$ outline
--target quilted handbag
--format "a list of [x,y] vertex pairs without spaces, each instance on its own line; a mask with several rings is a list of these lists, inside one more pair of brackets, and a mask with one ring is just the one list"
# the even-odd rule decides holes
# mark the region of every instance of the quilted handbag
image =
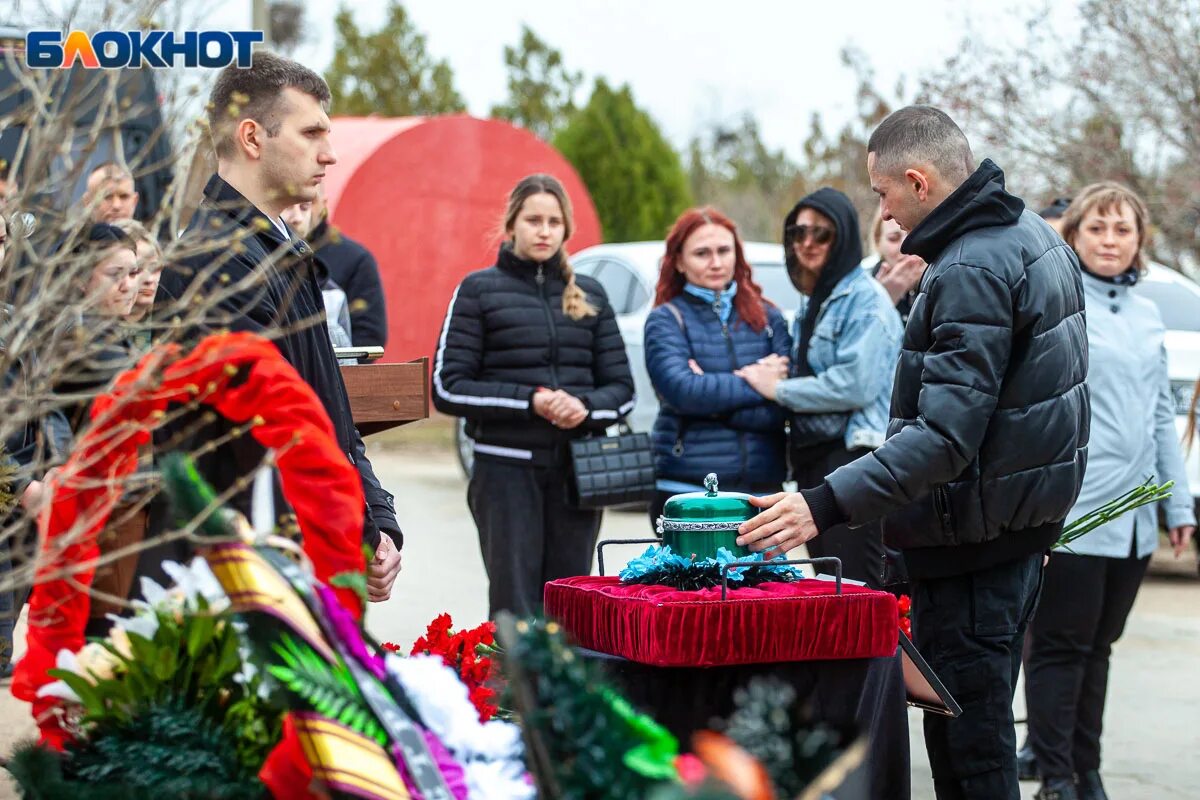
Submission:
[[809,413],[797,412],[792,415],[790,422],[790,434],[792,447],[804,447],[833,441],[844,437],[851,417],[851,412],[837,412]]
[[648,433],[634,433],[626,426],[622,426],[620,434],[615,436],[591,437],[574,440],[570,444],[573,479],[573,503],[580,508],[597,508],[648,501],[654,497],[655,489],[654,457]]

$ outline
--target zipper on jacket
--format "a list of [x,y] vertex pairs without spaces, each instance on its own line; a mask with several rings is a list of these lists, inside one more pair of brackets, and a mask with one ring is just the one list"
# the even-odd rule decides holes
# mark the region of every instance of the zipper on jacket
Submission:
[[548,325],[550,344],[550,371],[552,384],[550,388],[559,389],[559,384],[557,369],[558,347],[556,330],[550,305],[545,283],[544,264],[539,262],[535,279],[539,288],[539,292]]
[[945,486],[936,486],[933,492],[933,500],[935,511],[939,518],[942,527],[943,533],[951,538],[951,543],[956,543],[956,538],[954,535],[950,501],[948,491]]
[[[736,354],[727,322],[721,318],[721,304],[719,300],[715,300],[712,305],[712,309],[721,325],[722,334],[726,344],[731,366],[731,372],[738,369]],[[740,457],[740,478],[744,481],[748,470],[747,455],[744,432],[739,431],[737,435]]]

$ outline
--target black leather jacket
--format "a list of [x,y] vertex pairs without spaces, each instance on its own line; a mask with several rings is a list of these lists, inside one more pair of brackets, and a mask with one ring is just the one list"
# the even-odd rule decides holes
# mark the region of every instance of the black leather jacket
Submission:
[[1045,549],[1054,541],[1081,488],[1086,461],[1091,408],[1086,383],[1088,352],[1080,268],[1072,250],[1018,198],[1005,191],[1002,171],[986,159],[973,175],[911,232],[901,248],[930,262],[913,305],[896,374],[887,442],[876,451],[833,473],[826,481],[852,525],[884,516],[884,534],[890,545],[904,550],[911,572],[930,574],[965,572]]

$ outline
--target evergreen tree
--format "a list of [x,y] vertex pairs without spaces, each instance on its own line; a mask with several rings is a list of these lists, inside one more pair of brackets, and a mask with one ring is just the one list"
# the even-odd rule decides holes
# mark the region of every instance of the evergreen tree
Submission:
[[402,3],[390,0],[385,24],[374,33],[364,33],[358,27],[349,9],[343,6],[335,17],[336,42],[334,59],[325,76],[332,94],[332,111],[337,114],[398,116],[431,115],[461,112],[465,110],[464,102],[454,87],[452,70],[446,61],[433,59],[426,51],[425,36],[415,29]]
[[582,72],[570,72],[564,65],[561,53],[541,39],[527,26],[523,26],[520,43],[516,47],[508,46],[504,47],[504,58],[508,74],[508,101],[504,104],[493,107],[491,113],[493,117],[507,120],[527,129],[548,142],[564,126],[575,111],[574,96],[582,80]]
[[574,166],[588,188],[601,220],[605,240],[612,242],[663,239],[677,216],[692,203],[687,178],[678,155],[664,137],[651,117],[637,106],[628,85],[613,90],[603,79],[597,79],[592,95],[587,104],[554,139],[554,144]]

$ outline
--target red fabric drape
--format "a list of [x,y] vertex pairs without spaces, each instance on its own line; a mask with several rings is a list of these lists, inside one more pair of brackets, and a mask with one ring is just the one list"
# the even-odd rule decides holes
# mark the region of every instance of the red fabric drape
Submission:
[[684,592],[666,586],[622,585],[617,577],[580,576],[549,582],[544,589],[545,613],[557,620],[581,646],[649,665],[699,667],[776,662],[881,657],[894,655],[898,643],[896,599],[893,595],[847,584],[839,597],[832,581],[804,580],[793,583],[765,583],[753,588],[732,589],[724,602],[719,588]]
[[[251,333],[211,335],[184,356],[175,345],[156,348],[117,380],[112,391],[92,403],[92,422],[52,484],[53,502],[39,521],[41,543],[30,607],[26,654],[15,667],[12,690],[15,697],[32,703],[44,743],[60,748],[67,738],[53,714],[57,702],[36,697],[37,690],[51,681],[47,673],[60,649],[81,649],[90,604],[86,589],[92,582],[99,551],[97,539],[120,495],[123,479],[136,469],[138,446],[148,443],[168,404],[198,400],[237,425],[255,421],[249,435],[265,447],[276,449],[284,493],[295,510],[305,549],[319,580],[327,581],[335,574],[366,569],[361,546],[364,500],[359,474],[336,443],[333,426],[317,396],[271,342]],[[336,589],[341,602],[360,620],[363,608],[357,594]],[[232,386],[229,379],[246,367],[245,379]]]

